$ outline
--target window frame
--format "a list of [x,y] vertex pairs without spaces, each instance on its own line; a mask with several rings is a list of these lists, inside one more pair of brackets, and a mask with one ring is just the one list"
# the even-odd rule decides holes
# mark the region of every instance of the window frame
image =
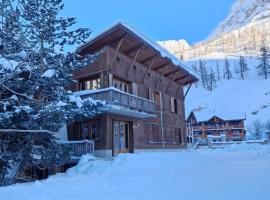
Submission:
[[[93,77],[85,79],[79,81],[79,89],[80,91],[89,90],[96,90],[101,89],[101,80],[100,76],[96,76],[94,77]],[[94,84],[96,85],[94,88]]]

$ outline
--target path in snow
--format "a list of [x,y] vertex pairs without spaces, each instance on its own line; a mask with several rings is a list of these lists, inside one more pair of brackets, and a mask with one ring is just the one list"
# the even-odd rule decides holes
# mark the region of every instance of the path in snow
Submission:
[[24,184],[19,184],[12,186],[0,188],[0,200],[17,200],[21,199],[30,200],[91,200],[132,200],[134,199],[139,200],[143,199],[148,200],[180,200],[178,199],[196,200],[200,199],[205,200],[223,199],[242,200],[252,200],[256,199],[263,200],[270,200],[270,146],[249,145],[240,145],[224,150],[206,150],[173,152],[167,153],[163,152],[157,153],[144,153],[118,156],[114,161],[101,161],[103,160],[90,161],[91,157],[84,157],[79,165],[69,170],[68,174],[61,174],[51,177],[47,180]]

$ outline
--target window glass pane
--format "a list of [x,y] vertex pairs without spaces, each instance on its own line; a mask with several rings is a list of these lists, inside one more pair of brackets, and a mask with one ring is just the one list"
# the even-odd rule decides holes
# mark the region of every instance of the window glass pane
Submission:
[[129,128],[128,124],[125,124],[125,148],[128,149],[129,147]]
[[178,113],[177,102],[176,98],[175,100],[174,98],[174,105],[175,113]]
[[97,80],[93,80],[92,87],[92,89],[97,89]]

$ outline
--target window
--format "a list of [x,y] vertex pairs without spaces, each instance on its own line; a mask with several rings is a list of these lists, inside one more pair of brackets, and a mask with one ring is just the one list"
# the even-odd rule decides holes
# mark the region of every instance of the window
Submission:
[[98,77],[94,78],[81,81],[80,82],[80,90],[96,90],[101,88],[100,85],[100,78]]
[[158,110],[159,108],[160,110],[160,93],[155,91],[153,91],[153,99],[156,104]]
[[178,99],[174,99],[174,109],[175,113],[178,113],[177,100]]
[[114,78],[113,80],[113,84],[114,88],[115,88],[121,91],[128,93],[130,93],[129,83],[126,82],[121,80],[117,79]]
[[100,126],[100,120],[92,120],[90,121],[86,121],[82,123],[81,124],[81,139],[86,139],[95,140],[95,141],[100,139],[101,135]]
[[176,113],[178,113],[178,109],[177,100],[176,98],[171,98],[171,112],[178,114]]
[[182,138],[181,129],[179,127],[178,131],[179,137],[179,143],[182,144]]
[[148,123],[144,125],[144,131],[146,134],[147,132],[149,137],[149,141],[150,145],[152,142],[152,144],[159,143],[162,141],[161,134],[161,126],[158,124],[157,124]]

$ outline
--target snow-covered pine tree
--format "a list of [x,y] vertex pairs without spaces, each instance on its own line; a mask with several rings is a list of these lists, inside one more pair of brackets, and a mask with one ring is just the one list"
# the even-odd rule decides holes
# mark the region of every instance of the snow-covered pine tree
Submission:
[[226,56],[224,63],[224,77],[228,80],[230,80],[232,77],[232,73],[230,67],[230,63],[227,57]]
[[[198,71],[197,64],[195,61],[192,65],[192,67],[193,71],[197,74],[199,74]],[[198,83],[196,81],[195,85],[197,89],[198,86]]]
[[216,86],[216,76],[214,71],[211,67],[210,73],[208,75],[208,90],[212,91]]
[[205,61],[199,60],[199,72],[202,84],[202,85],[205,89],[207,86],[207,77],[208,79],[207,74],[207,70],[205,66]]
[[270,69],[269,56],[269,52],[267,48],[265,47],[263,47],[260,49],[261,53],[260,59],[260,63],[257,67],[257,71],[259,76],[263,76],[265,78],[263,79],[268,79],[270,75]]
[[221,80],[221,76],[220,71],[219,61],[217,59],[216,66],[216,71],[217,77],[217,81],[220,81]]
[[249,70],[244,56],[240,56],[239,65],[239,72],[238,72],[242,80],[246,79],[245,78],[248,74],[248,70]]
[[[66,86],[73,81],[71,74],[72,70],[85,66],[91,60],[91,56],[83,59],[74,53],[67,53],[64,51],[66,46],[82,43],[89,35],[89,30],[81,28],[72,31],[70,27],[76,23],[75,18],[65,18],[59,17],[59,13],[63,8],[62,0],[18,0],[10,1],[6,0],[0,2],[1,14],[2,21],[0,29],[1,43],[2,47],[0,56],[0,111],[1,147],[0,165],[4,164],[1,173],[3,178],[2,182],[7,184],[12,183],[16,180],[25,167],[40,164],[49,168],[54,162],[60,162],[67,157],[59,149],[52,132],[57,132],[63,124],[69,121],[80,120],[93,117],[103,112],[107,108],[100,102],[91,101],[91,99],[81,100],[72,96],[70,92],[66,90]],[[15,9],[11,5],[19,5]]]

